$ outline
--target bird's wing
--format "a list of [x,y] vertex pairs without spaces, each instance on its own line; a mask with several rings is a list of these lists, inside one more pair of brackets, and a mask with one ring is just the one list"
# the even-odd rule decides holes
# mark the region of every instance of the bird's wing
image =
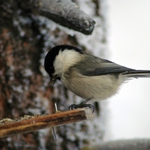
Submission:
[[117,64],[107,60],[98,58],[99,57],[94,57],[92,60],[90,55],[89,59],[88,57],[76,65],[75,68],[77,68],[78,72],[81,72],[79,73],[85,76],[94,76],[110,74],[117,74],[115,75],[122,73],[131,72],[129,71],[134,71],[134,69],[131,69]]

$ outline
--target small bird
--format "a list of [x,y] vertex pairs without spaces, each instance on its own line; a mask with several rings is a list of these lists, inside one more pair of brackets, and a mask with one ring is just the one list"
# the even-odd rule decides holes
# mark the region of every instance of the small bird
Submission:
[[94,106],[90,104],[86,104],[87,102],[92,100],[93,101],[103,100],[108,98],[116,94],[121,84],[122,84],[126,81],[131,78],[146,77],[150,77],[150,70],[137,70],[125,67],[117,64],[108,60],[97,57],[90,54],[76,47],[69,45],[60,45],[53,47],[47,54],[45,58],[45,62],[44,66],[46,71],[49,75],[52,83],[54,84],[56,80],[60,80],[65,87],[77,95],[86,100],[78,104],[73,104],[68,108],[72,109],[85,107],[89,107],[94,108]]

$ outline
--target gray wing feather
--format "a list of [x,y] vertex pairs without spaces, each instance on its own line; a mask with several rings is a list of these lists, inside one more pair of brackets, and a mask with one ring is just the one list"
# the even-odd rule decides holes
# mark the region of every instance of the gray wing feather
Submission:
[[134,71],[134,69],[131,69],[117,64],[107,60],[98,58],[99,57],[95,57],[91,58],[92,57],[87,55],[86,58],[82,59],[84,60],[80,62],[74,66],[82,75],[89,76],[94,76],[110,74],[117,74],[115,75],[122,73],[128,72],[130,71]]
[[88,55],[84,55],[80,62],[75,65],[71,67],[70,68],[68,73],[69,75],[72,70],[76,70],[79,73],[85,76],[96,76],[112,74],[113,75],[117,75],[121,74],[127,77],[136,77],[134,78],[141,77],[150,77],[150,70],[137,70],[129,68],[122,66],[110,61],[93,56],[86,54]]

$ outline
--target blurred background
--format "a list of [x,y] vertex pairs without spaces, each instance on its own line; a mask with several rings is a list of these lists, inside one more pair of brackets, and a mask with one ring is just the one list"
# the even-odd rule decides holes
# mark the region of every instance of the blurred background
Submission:
[[[150,8],[150,0],[125,0],[127,1],[119,0],[108,0],[108,19],[107,17],[108,23],[108,43],[110,55],[110,60],[122,65],[133,68],[138,69],[145,69],[150,70]],[[125,84],[121,87],[119,92],[113,97],[108,100],[108,106],[110,110],[110,118],[108,126],[112,136],[108,135],[107,137],[108,139],[133,138],[149,138],[150,136],[150,78],[141,78],[139,79],[135,79]]]

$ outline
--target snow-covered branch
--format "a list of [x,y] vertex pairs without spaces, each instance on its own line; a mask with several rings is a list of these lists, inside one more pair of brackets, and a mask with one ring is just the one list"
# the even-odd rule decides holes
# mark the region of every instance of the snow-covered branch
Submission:
[[149,150],[150,148],[150,139],[142,138],[144,139],[136,139],[120,140],[106,142],[102,142],[99,146],[96,146],[98,147],[93,149],[98,150]]
[[55,0],[57,1],[51,0],[43,0],[42,3],[41,14],[46,16],[52,20],[62,25],[74,30],[81,32],[85,34],[91,34],[94,28],[94,26],[95,22],[89,16],[79,9],[79,7],[74,3],[70,0]]
[[78,6],[70,0],[32,0],[28,1],[23,1],[21,2],[24,7],[24,8],[29,6],[29,7],[33,8],[33,11],[37,11],[35,12],[46,17],[61,25],[74,30],[82,33],[87,35],[91,34],[94,28],[95,22],[93,19],[84,12],[80,10],[79,6]]

